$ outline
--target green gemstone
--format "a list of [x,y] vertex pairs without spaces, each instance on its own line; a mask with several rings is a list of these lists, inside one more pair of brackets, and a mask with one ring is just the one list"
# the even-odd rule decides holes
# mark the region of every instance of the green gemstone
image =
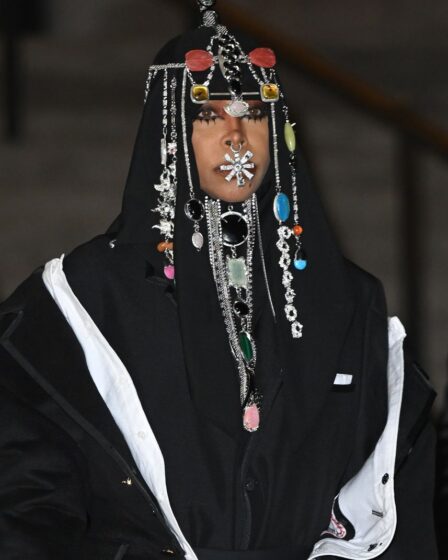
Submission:
[[284,135],[286,144],[290,152],[294,152],[296,147],[296,140],[295,133],[293,127],[290,122],[286,122],[285,124],[284,131]]
[[251,341],[248,335],[245,331],[243,331],[239,333],[239,342],[241,350],[245,360],[248,362],[252,361],[253,355],[253,349]]
[[245,261],[243,257],[236,258],[232,258],[228,256],[227,258],[227,262],[229,281],[231,286],[237,288],[247,288],[247,272],[246,265]]

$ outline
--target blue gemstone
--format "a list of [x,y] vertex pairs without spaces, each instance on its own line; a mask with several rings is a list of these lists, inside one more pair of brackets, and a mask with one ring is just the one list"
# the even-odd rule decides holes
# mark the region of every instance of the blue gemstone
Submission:
[[298,270],[303,270],[306,268],[307,264],[307,260],[303,259],[296,259],[298,260],[294,260],[294,267]]
[[303,248],[298,248],[296,251],[294,258],[294,267],[298,270],[303,270],[306,268],[307,264],[307,256]]
[[276,219],[280,222],[284,222],[288,219],[290,212],[290,205],[288,197],[284,193],[280,193],[275,196],[273,208]]

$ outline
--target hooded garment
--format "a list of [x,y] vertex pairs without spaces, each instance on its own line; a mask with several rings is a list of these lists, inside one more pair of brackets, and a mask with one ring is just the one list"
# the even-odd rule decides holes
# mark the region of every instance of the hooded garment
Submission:
[[[226,550],[294,546],[308,551],[328,524],[332,501],[341,481],[348,475],[348,461],[355,439],[355,426],[352,417],[358,409],[359,398],[337,397],[330,391],[344,345],[350,344],[352,363],[360,363],[366,309],[355,312],[356,291],[309,178],[300,148],[296,152],[296,171],[303,240],[310,265],[303,271],[295,271],[293,285],[297,294],[295,302],[304,337],[294,340],[283,310],[285,303],[276,232],[278,225],[272,210],[275,192],[272,163],[257,193],[264,255],[276,319],[269,306],[257,239],[254,260],[254,336],[257,346],[256,380],[264,396],[260,430],[251,434],[243,431],[238,374],[231,352],[209,261],[205,219],[200,223],[205,242],[200,253],[190,244],[194,226],[182,211],[189,195],[180,115],[183,71],[178,69],[168,74],[177,78],[176,90],[178,147],[177,188],[174,244],[175,284],[163,276],[163,256],[155,250],[160,237],[154,212],[158,192],[153,188],[161,176],[160,145],[162,134],[163,71],[152,79],[142,115],[123,198],[122,211],[107,233],[74,250],[64,261],[64,271],[73,290],[130,373],[164,456],[170,502],[185,536],[194,547]],[[363,448],[352,454],[352,471],[363,462],[381,432],[385,420],[386,391],[384,374],[371,394],[376,406],[370,410],[370,424],[365,428]],[[205,49],[214,30],[206,27],[191,31],[169,42],[156,57],[155,64],[183,62],[189,49]],[[186,136],[196,197],[202,198],[191,140],[193,118],[199,108],[190,101],[187,88],[186,103]],[[284,122],[279,103],[276,116],[279,133],[279,157],[283,191],[291,198],[288,152],[282,137]],[[382,309],[384,333],[377,345],[385,348],[386,327],[384,302],[380,293],[378,306]],[[245,69],[243,76],[243,91],[254,91],[255,82]],[[227,91],[223,78],[216,76],[211,85],[212,91]],[[245,37],[237,36],[246,53],[256,46]],[[323,447],[332,463],[315,461]],[[160,299],[148,298],[148,288],[160,290]],[[348,329],[359,324],[357,337],[348,339]],[[385,372],[385,355],[376,358]],[[201,73],[196,73],[196,82],[201,83]]]

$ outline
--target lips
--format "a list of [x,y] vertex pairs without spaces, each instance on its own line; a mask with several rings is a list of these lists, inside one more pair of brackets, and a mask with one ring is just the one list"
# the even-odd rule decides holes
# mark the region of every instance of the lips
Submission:
[[[221,170],[220,167],[221,163],[220,165],[214,168],[214,171],[225,176],[229,174],[229,171]],[[254,174],[256,174],[257,169],[257,165],[254,166],[254,167],[249,170]],[[227,164],[227,162],[224,162],[224,164]]]

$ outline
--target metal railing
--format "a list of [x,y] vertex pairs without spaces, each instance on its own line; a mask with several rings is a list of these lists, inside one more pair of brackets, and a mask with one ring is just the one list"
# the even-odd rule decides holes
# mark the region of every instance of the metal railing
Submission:
[[[418,114],[405,102],[385,93],[378,88],[358,78],[321,56],[300,40],[286,36],[284,32],[256,18],[250,13],[228,1],[220,1],[218,8],[221,20],[228,28],[238,29],[273,49],[282,62],[329,94],[335,96],[358,111],[391,129],[396,138],[398,171],[397,182],[400,203],[401,241],[401,289],[403,296],[403,309],[409,338],[416,354],[420,353],[422,314],[422,285],[421,264],[415,256],[424,254],[421,243],[423,227],[422,202],[419,169],[421,152],[432,153],[448,161],[448,132],[430,120]],[[197,18],[197,9],[195,0],[174,0],[177,4],[190,11],[190,17]]]

